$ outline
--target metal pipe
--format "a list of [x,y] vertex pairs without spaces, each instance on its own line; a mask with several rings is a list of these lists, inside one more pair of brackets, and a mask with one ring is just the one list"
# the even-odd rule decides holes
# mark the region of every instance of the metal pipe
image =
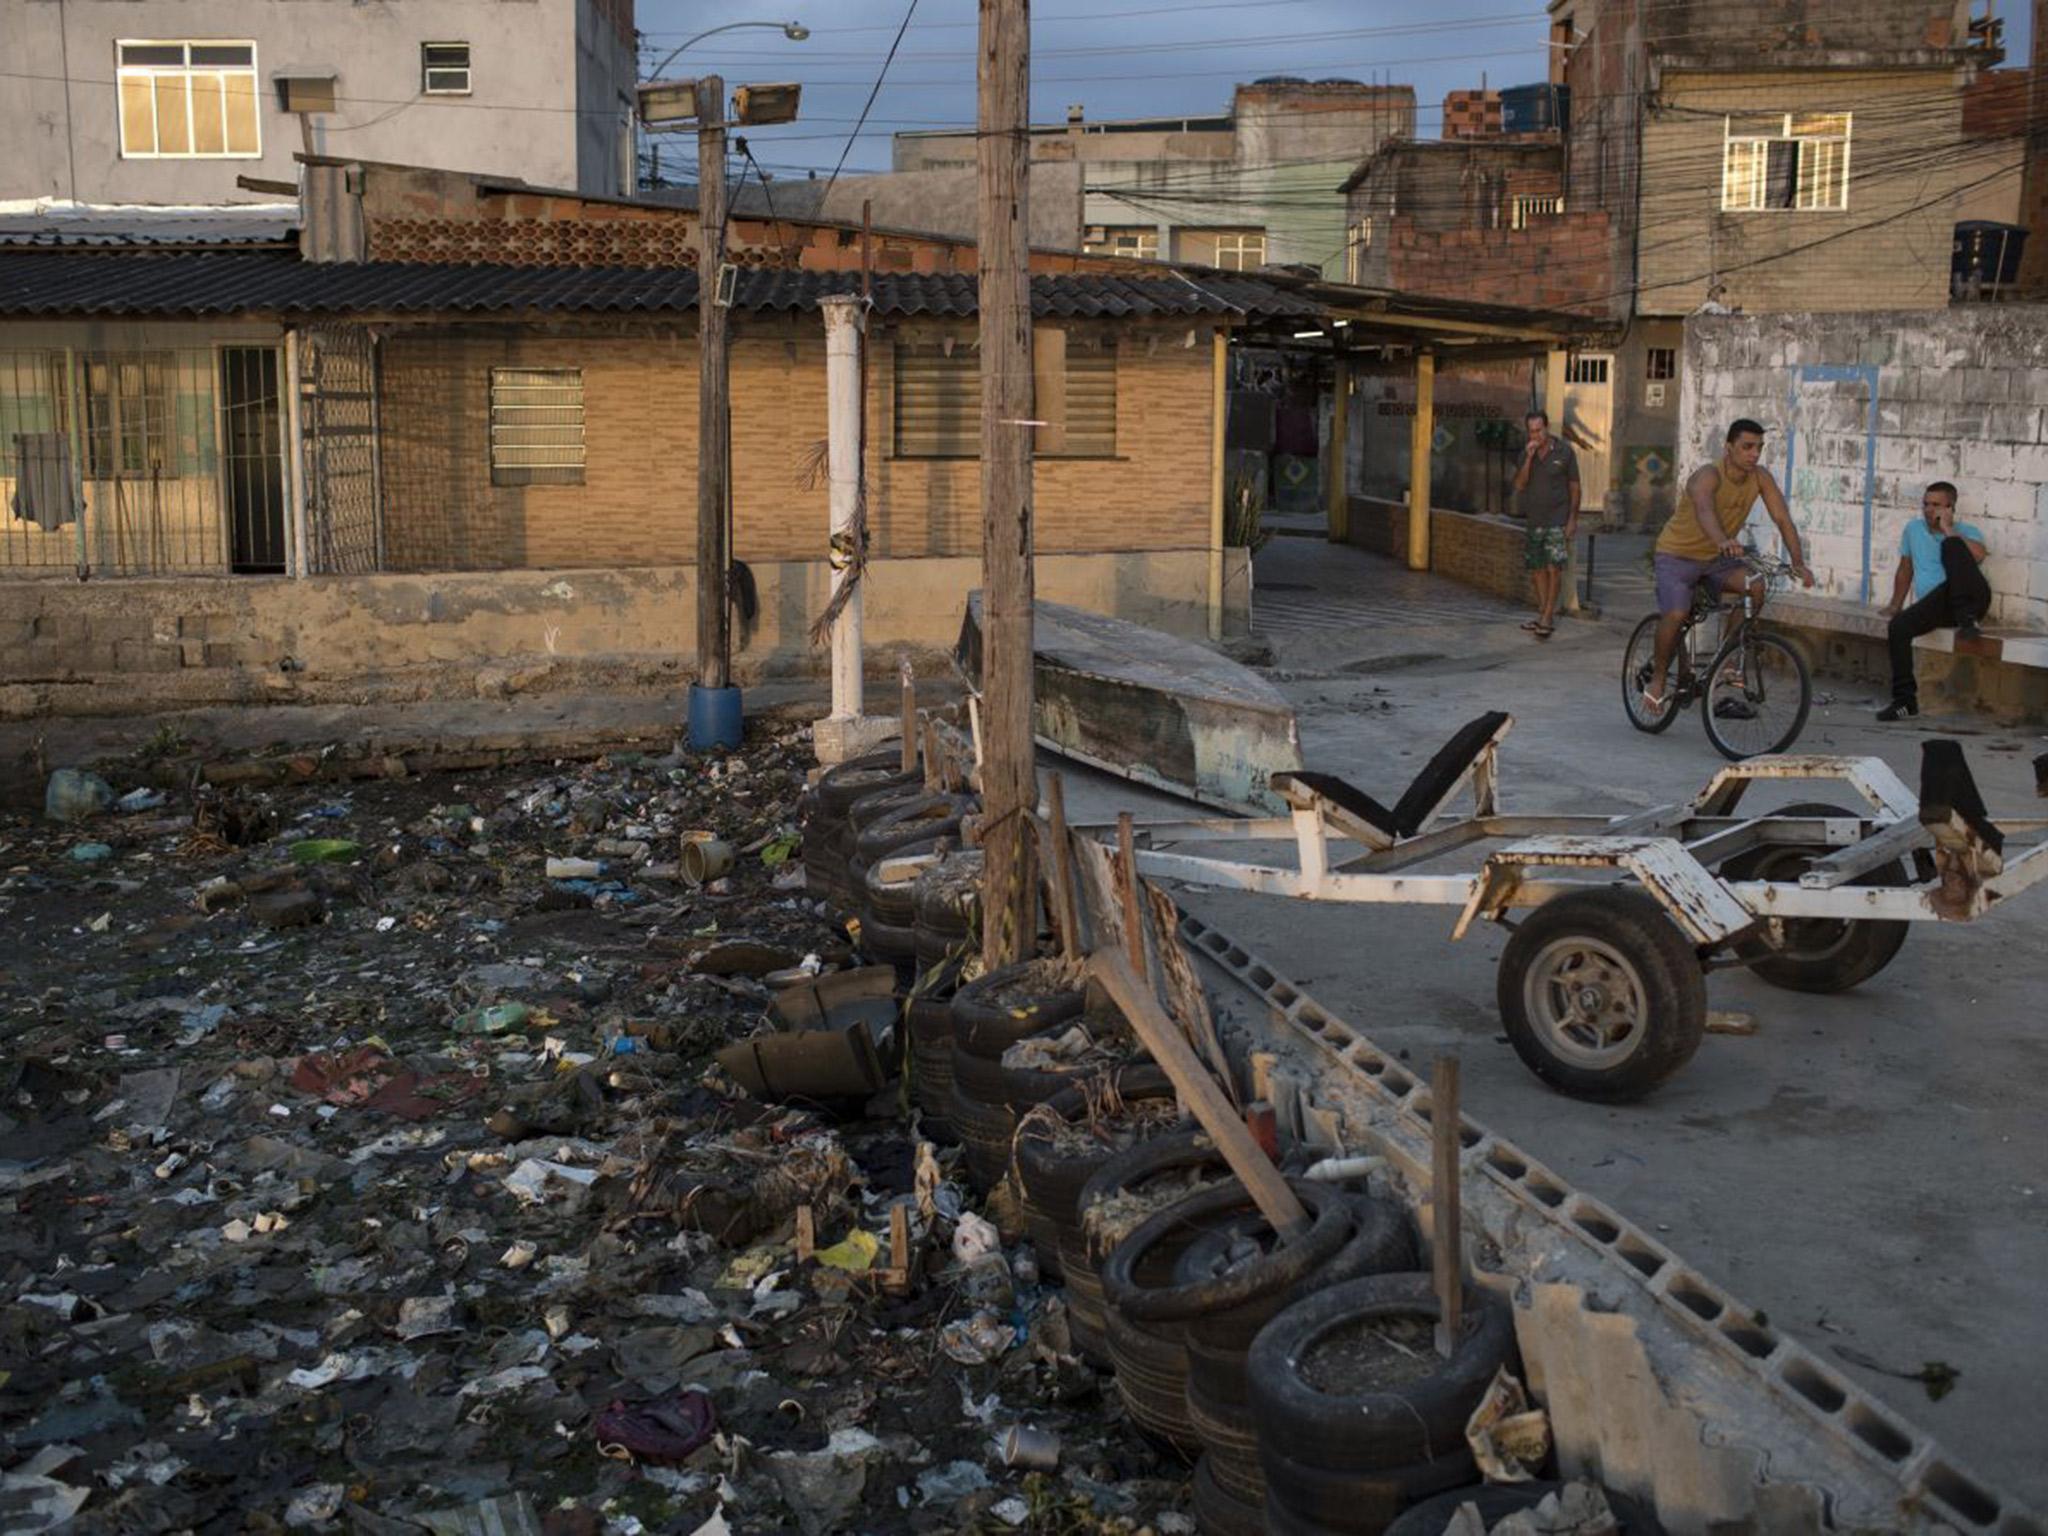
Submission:
[[[861,472],[860,455],[862,398],[860,394],[861,300],[853,295],[833,295],[820,300],[826,334],[828,410],[828,478],[830,502],[830,544],[831,598],[835,601],[854,576],[861,538],[858,520]],[[835,619],[831,633],[832,717],[851,720],[864,714],[862,596],[857,584]]]

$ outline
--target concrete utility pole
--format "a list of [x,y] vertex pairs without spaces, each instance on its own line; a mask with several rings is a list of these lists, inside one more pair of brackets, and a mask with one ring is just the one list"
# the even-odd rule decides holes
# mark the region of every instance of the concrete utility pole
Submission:
[[1036,807],[1033,728],[1033,569],[1031,312],[1028,266],[1028,168],[1029,0],[979,0],[978,209],[980,374],[982,395],[981,492],[983,547],[982,769],[984,876],[982,907],[984,961],[993,968],[1025,957],[1035,936],[1034,853],[1029,815]]
[[864,530],[860,513],[863,477],[863,314],[867,300],[853,295],[833,295],[820,301],[826,335],[828,408],[828,466],[830,529],[831,602],[840,605],[830,631],[832,687],[832,714],[814,725],[814,744],[821,763],[837,764],[877,746],[899,730],[895,718],[864,714],[863,641],[863,597],[859,578]]
[[724,255],[725,195],[725,103],[722,77],[711,75],[695,81],[698,122],[700,247],[699,266],[699,349],[700,353],[697,530],[697,630],[698,686],[709,690],[730,687],[727,516],[729,489],[728,437],[729,369],[727,310],[718,303],[718,278]]

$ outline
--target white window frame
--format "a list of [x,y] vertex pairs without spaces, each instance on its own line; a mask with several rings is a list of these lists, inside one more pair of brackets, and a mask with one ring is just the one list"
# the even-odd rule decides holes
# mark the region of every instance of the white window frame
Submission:
[[[1727,212],[1780,213],[1842,212],[1848,210],[1854,113],[1843,111],[1744,115],[1745,125],[1764,117],[1777,116],[1780,130],[1776,133],[1736,132],[1734,115],[1724,116],[1724,150],[1720,207]],[[1770,145],[1791,144],[1796,152],[1790,204],[1768,202],[1770,183]],[[1794,121],[1818,119],[1839,120],[1840,132],[1795,131]]]
[[1101,238],[1084,243],[1084,253],[1155,261],[1159,255],[1159,237],[1157,226],[1100,226]]
[[[1267,233],[1262,229],[1231,229],[1214,231],[1213,255],[1218,269],[1254,273],[1266,262],[1268,244]],[[1255,252],[1256,260],[1247,261]],[[1235,258],[1235,265],[1225,258]]]
[[[209,160],[262,158],[262,103],[258,85],[258,48],[253,38],[124,38],[116,40],[116,84],[117,140],[120,159],[186,159]],[[202,151],[195,149],[165,151],[158,147],[147,151],[128,149],[126,82],[133,80],[149,80],[152,100],[152,144],[161,146],[162,136],[155,110],[157,78],[170,77],[184,81],[187,145],[197,144],[191,83],[198,76],[212,76],[219,84],[221,103],[221,142],[228,141],[227,79],[246,78],[254,108],[256,146],[250,150]],[[193,65],[190,51],[195,47],[247,47],[250,61],[247,65]],[[124,49],[181,47],[186,53],[183,64],[130,65],[124,62]]]
[[[1645,351],[1645,380],[1661,382],[1675,380],[1678,376],[1677,347],[1648,346]],[[1665,363],[1665,370],[1660,372],[1656,366],[1661,361]]]
[[[421,94],[440,96],[468,96],[473,92],[473,55],[471,43],[465,40],[446,39],[423,41],[420,46],[421,78]],[[436,74],[451,74],[457,72],[458,66],[443,64],[436,65],[429,62],[429,50],[436,48],[462,48],[464,63],[458,68],[462,78],[461,87],[437,86],[431,82]]]
[[1533,219],[1560,217],[1567,211],[1564,194],[1541,195],[1521,194],[1513,197],[1511,205],[1511,230],[1525,230]]

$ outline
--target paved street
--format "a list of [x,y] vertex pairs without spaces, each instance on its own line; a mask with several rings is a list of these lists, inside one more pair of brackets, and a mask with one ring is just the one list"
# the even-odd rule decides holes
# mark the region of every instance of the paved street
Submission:
[[[1549,1092],[1517,1062],[1498,1026],[1494,969],[1505,935],[1489,927],[1454,947],[1447,909],[1320,907],[1268,898],[1187,892],[1186,905],[1260,953],[1381,1044],[1421,1064],[1448,1048],[1463,1056],[1468,1111],[1665,1238],[1697,1265],[1934,1434],[1977,1471],[2037,1507],[2048,1505],[2048,1460],[2041,1457],[2039,1378],[2048,1343],[2039,1279],[2047,1271],[2048,1043],[2038,999],[2048,990],[2048,892],[1974,925],[1918,928],[1883,975],[1849,994],[1819,998],[1772,989],[1740,970],[1710,977],[1710,1006],[1755,1014],[1754,1037],[1709,1036],[1692,1065],[1647,1103],[1612,1109]],[[1658,738],[1632,731],[1621,714],[1617,658],[1644,599],[1604,588],[1610,619],[1566,622],[1546,645],[1518,630],[1521,611],[1351,549],[1289,536],[1262,551],[1257,571],[1281,685],[1298,704],[1308,765],[1342,773],[1388,802],[1457,725],[1492,707],[1516,713],[1503,764],[1506,808],[1621,812],[1690,796],[1721,766],[1693,713]],[[2048,741],[1974,717],[1926,718],[1909,728],[1876,726],[1872,693],[1823,680],[1802,748],[1879,755],[1915,784],[1920,742],[1938,731],[1962,739],[1994,815],[2040,815],[2028,762]],[[1844,1349],[1908,1374],[1940,1361],[1960,1372],[1955,1389],[1936,1403],[1921,1385],[1854,1364]]]

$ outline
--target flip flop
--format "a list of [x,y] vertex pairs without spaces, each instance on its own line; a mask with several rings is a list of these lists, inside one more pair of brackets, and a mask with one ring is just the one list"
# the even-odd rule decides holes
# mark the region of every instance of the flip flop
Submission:
[[1668,700],[1651,692],[1646,687],[1641,694],[1641,702],[1649,714],[1653,716],[1661,716],[1669,707]]
[[1522,623],[1520,627],[1523,631],[1536,632],[1544,628],[1540,621],[1533,618]]
[[1552,637],[1555,631],[1555,625],[1538,625],[1533,627],[1532,632],[1539,640],[1546,640]]

